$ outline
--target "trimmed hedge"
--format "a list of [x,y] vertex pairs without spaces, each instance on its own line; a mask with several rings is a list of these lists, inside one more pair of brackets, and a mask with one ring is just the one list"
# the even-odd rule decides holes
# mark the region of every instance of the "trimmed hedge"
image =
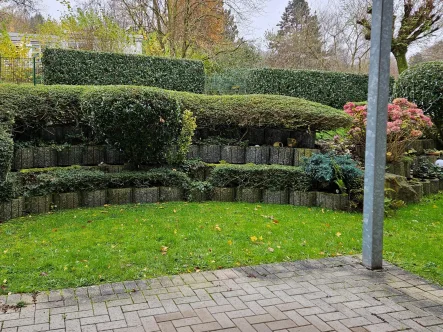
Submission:
[[275,191],[289,189],[295,191],[308,191],[311,186],[311,181],[302,168],[298,167],[293,167],[274,165],[267,166],[263,165],[251,165],[225,165],[215,166],[208,181],[213,187],[237,187],[246,188],[267,189]]
[[205,76],[203,63],[199,61],[122,54],[112,53],[103,53],[73,50],[57,49],[44,49],[42,58],[44,83],[48,85],[60,84],[75,85],[141,85],[158,87],[165,89],[198,93],[204,93]]
[[35,86],[25,85],[0,84],[0,115],[9,112],[14,119],[13,134],[17,135],[26,134],[27,137],[39,138],[43,129],[50,125],[64,125],[79,126],[85,123],[85,115],[80,106],[80,96],[88,87],[62,86],[49,86],[39,85]]
[[265,69],[235,70],[230,73],[217,74],[207,79],[208,85],[206,89],[208,93],[235,94],[239,93],[244,94],[262,94],[283,95],[306,99],[336,108],[342,109],[345,104],[351,100],[367,100],[368,86],[368,75],[348,73],[306,70],[292,70],[263,68]]
[[[182,111],[188,110],[192,111],[197,120],[198,127],[230,126],[249,127],[286,128],[292,129],[331,130],[350,125],[351,119],[345,112],[327,106],[301,99],[284,96],[260,95],[216,96],[170,91],[148,87],[135,87],[121,86],[117,87],[37,86],[0,85],[0,113],[10,111],[15,117],[14,134],[25,132],[35,137],[48,125],[60,125],[79,126],[88,129],[89,118],[88,113],[92,109],[86,105],[93,102],[95,106],[108,101],[102,100],[102,95],[109,95],[109,91],[127,91],[122,93],[128,95],[130,91],[137,91],[137,94],[152,95],[161,95],[162,101],[166,93],[173,101],[178,100]],[[92,95],[98,99],[92,101]],[[85,105],[85,96],[89,97]]]
[[9,126],[4,125],[0,123],[0,184],[4,183],[7,179],[8,173],[10,170],[13,157],[14,149],[14,144],[10,133]]
[[190,180],[186,174],[181,172],[167,169],[155,169],[145,172],[105,173],[101,171],[91,170],[76,170],[60,171],[41,173],[29,173],[20,176],[23,183],[24,196],[37,196],[55,193],[64,193],[82,191],[91,191],[109,188],[127,188],[131,187],[144,188],[163,186],[179,187],[185,189],[189,186]]
[[138,166],[143,163],[158,164],[164,161],[167,153],[178,140],[183,126],[183,115],[175,98],[171,98],[166,91],[158,89],[152,89],[141,87],[123,86],[115,87],[110,86],[104,87],[88,88],[81,98],[81,108],[89,117],[89,122],[95,136],[99,141],[103,141],[123,151],[128,161]]
[[441,137],[443,140],[443,61],[438,62],[431,62],[419,64],[403,72],[399,77],[395,84],[394,91],[394,98],[406,98],[410,101],[416,103],[419,108],[424,110],[425,114],[429,115],[440,131]]
[[199,128],[223,126],[256,127],[278,128],[293,129],[300,128],[304,129],[309,128],[314,131],[331,130],[348,126],[351,122],[351,118],[344,112],[328,106],[302,99],[285,96],[265,95],[226,95],[222,96],[212,95],[202,95],[180,92],[174,92],[170,91],[171,96],[177,98],[183,109],[187,109],[192,111],[197,119],[197,124]]

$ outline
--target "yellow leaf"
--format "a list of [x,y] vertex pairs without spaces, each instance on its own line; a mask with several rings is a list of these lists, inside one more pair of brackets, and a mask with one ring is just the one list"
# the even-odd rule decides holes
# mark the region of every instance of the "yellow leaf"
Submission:
[[232,245],[233,243],[233,241],[231,240],[229,240],[227,241],[228,245]]
[[218,224],[217,226],[216,224],[215,228],[217,231],[221,231],[221,229]]
[[255,242],[259,239],[255,236],[251,236],[250,239],[252,242]]
[[340,237],[342,234],[339,232],[337,232],[336,235],[338,237]]
[[162,255],[166,255],[169,248],[165,246],[161,246],[161,251]]

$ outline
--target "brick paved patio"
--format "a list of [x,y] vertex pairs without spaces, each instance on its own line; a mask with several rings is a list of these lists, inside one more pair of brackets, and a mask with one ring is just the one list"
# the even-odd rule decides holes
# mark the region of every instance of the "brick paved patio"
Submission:
[[[46,331],[89,332],[95,331],[200,332],[221,330],[234,332],[303,331],[374,331],[378,332],[403,330],[418,331],[443,331],[443,289],[429,283],[387,263],[383,272],[372,272],[365,269],[355,257],[342,257],[317,261],[306,261],[223,270],[160,278],[144,281],[134,281],[58,291],[38,294],[36,304],[30,304],[18,311],[10,310],[0,314],[0,332]],[[15,304],[19,301],[34,302],[30,294],[14,295],[0,297],[0,303]]]

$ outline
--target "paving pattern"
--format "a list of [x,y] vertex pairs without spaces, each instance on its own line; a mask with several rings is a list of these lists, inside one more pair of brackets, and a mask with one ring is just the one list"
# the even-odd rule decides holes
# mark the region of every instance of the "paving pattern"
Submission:
[[[387,263],[383,272],[367,271],[356,257],[342,257],[315,261],[311,260],[290,263],[274,264],[197,273],[65,290],[38,294],[36,302],[20,309],[0,313],[0,332],[46,331],[87,332],[103,331],[128,332],[201,332],[222,330],[231,332],[310,331],[372,331],[376,332],[393,331],[443,331],[443,289]],[[13,305],[20,301],[33,303],[33,298],[30,294],[0,296],[0,303]]]

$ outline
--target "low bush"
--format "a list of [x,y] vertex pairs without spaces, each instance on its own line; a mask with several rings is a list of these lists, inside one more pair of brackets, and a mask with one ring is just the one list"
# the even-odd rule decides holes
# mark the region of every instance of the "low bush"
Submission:
[[98,140],[103,141],[123,151],[128,161],[138,166],[143,163],[156,164],[162,163],[165,159],[168,151],[177,141],[182,128],[183,115],[180,110],[178,102],[163,90],[138,87],[107,87],[89,88],[82,96],[81,106],[85,113],[89,114],[90,124],[94,134]]
[[394,97],[399,98],[406,98],[418,105],[418,107],[424,110],[425,114],[429,115],[440,131],[440,139],[443,139],[443,61],[438,62],[433,62],[418,64],[403,72],[399,77],[395,84],[394,91]]
[[308,191],[310,188],[310,180],[302,168],[276,165],[251,165],[226,165],[214,166],[209,179],[210,184],[215,187],[238,187],[275,190],[275,191],[288,189],[295,191]]
[[171,96],[178,99],[182,108],[192,111],[197,120],[198,128],[227,126],[248,127],[261,127],[294,129],[299,128],[315,130],[330,130],[348,126],[351,122],[350,117],[340,110],[317,103],[302,99],[284,96],[262,95],[226,95],[222,96],[212,95],[202,95],[179,92],[170,92]]
[[306,99],[312,101],[340,109],[350,100],[367,100],[368,84],[368,75],[338,72],[330,72],[306,70],[292,70],[263,68],[265,69],[237,69],[215,74],[207,78],[206,92],[210,93],[223,94],[260,94],[283,95]]
[[8,173],[10,171],[13,155],[14,149],[14,145],[13,141],[11,137],[9,126],[4,125],[0,124],[0,185],[7,179]]
[[313,187],[333,192],[342,193],[349,193],[351,190],[360,189],[361,185],[361,180],[363,176],[363,172],[358,167],[356,162],[352,159],[350,155],[337,155],[333,153],[327,154],[316,154],[304,161],[304,170],[309,178],[311,179]]
[[190,182],[189,178],[184,173],[167,169],[154,169],[146,172],[105,173],[97,170],[69,170],[65,171],[61,170],[53,172],[40,173],[28,173],[20,179],[23,182],[24,194],[28,196],[36,196],[54,193],[62,193],[82,191],[91,191],[109,188],[128,188],[132,187],[145,188],[160,186],[171,186],[186,189]]
[[[389,162],[393,162],[401,160],[404,156],[408,145],[423,136],[425,130],[434,126],[429,117],[425,116],[422,110],[417,108],[417,105],[410,102],[403,98],[394,100],[388,107],[387,138],[387,158]],[[347,103],[344,108],[345,112],[353,118],[353,124],[348,134],[349,142],[355,146],[365,146],[366,140],[367,106],[363,105],[358,106],[353,103]]]
[[42,57],[44,83],[50,85],[58,84],[77,85],[139,85],[159,87],[165,89],[198,93],[204,93],[205,76],[203,63],[199,61],[166,58],[112,53],[103,53],[73,50],[47,48],[43,52],[43,59]]
[[14,173],[10,173],[7,178],[3,183],[0,183],[0,203],[5,202],[9,202],[13,199],[17,198],[23,195],[23,188],[21,184],[21,182],[18,176]]

